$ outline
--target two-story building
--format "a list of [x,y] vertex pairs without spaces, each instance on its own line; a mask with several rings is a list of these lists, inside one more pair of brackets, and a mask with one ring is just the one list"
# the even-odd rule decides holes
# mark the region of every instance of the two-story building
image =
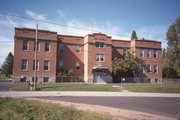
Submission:
[[[112,70],[112,58],[115,56],[123,56],[127,50],[133,48],[135,52],[134,55],[138,60],[140,72],[141,73],[134,77],[145,77],[151,80],[149,82],[154,82],[161,81],[162,77],[162,67],[161,46],[161,42],[149,40],[132,40],[128,41],[124,40],[116,40],[111,38],[111,36],[107,36],[106,34],[98,33],[89,34],[85,36],[74,36],[57,34],[57,32],[53,32],[44,30],[38,30],[37,55],[37,63],[36,67],[37,71],[37,77],[39,81],[44,82],[48,82],[52,83],[56,82],[56,77],[59,71],[66,70],[72,70],[76,76],[83,76],[85,82],[112,82],[112,76],[111,78]],[[20,78],[22,77],[26,80],[34,80],[35,60],[35,43],[36,31],[35,29],[21,28],[15,28],[14,45],[14,57],[13,78]]]

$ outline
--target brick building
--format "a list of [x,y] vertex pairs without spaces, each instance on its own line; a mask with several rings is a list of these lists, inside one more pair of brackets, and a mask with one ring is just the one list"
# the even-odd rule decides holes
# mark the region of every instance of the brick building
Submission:
[[[101,33],[97,33],[89,34],[83,37],[81,36],[77,36],[61,35],[56,32],[47,31],[43,30],[38,30],[37,56],[37,67],[36,65],[37,72],[37,76],[39,81],[48,82],[56,82],[56,77],[59,71],[65,70],[72,70],[76,76],[83,76],[85,82],[112,82],[112,76],[111,78],[112,68],[111,66],[112,62],[112,58],[116,56],[123,56],[123,54],[126,54],[126,51],[133,48],[135,51],[134,55],[138,60],[140,70],[140,74],[135,77],[142,77],[149,78],[151,82],[161,81],[162,77],[162,69],[161,42],[154,41],[148,40],[133,40],[129,41],[112,39],[111,37]],[[21,28],[15,28],[14,45],[14,58],[13,77],[18,78],[22,77],[27,80],[33,80],[35,65],[34,66],[35,61],[34,57],[35,51],[35,37],[36,33],[35,29]]]

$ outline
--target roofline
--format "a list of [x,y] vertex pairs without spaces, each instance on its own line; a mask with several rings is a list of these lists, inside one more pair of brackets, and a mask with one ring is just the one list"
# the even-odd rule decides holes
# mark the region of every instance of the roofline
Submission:
[[128,42],[132,42],[129,40],[124,40],[112,39],[112,41],[119,41]]
[[[19,28],[15,27],[15,31],[16,29],[19,30],[28,30],[35,31],[37,29],[27,28]],[[45,32],[56,33],[57,35],[57,32],[45,30],[38,29],[38,31]]]
[[59,36],[72,37],[85,38],[83,36],[79,36],[71,35],[66,35],[58,34],[58,38]]
[[146,40],[131,40],[134,41],[139,41],[148,42],[152,42],[163,43],[160,41],[152,40],[148,40],[144,39]]

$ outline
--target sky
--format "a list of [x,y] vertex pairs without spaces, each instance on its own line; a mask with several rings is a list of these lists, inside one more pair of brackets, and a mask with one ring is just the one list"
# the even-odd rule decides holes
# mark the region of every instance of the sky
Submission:
[[[126,40],[130,40],[130,37],[133,30],[135,30],[139,39],[144,38],[150,40],[162,41],[162,48],[165,48],[167,46],[166,37],[166,33],[169,27],[180,15],[180,0],[1,0],[0,3],[0,66],[4,61],[9,52],[14,52],[14,27],[27,28],[36,28],[37,23],[40,29],[48,30],[58,32],[58,34],[84,36],[93,32],[97,32],[106,33],[114,39]],[[14,17],[2,15],[2,13],[11,14],[18,16],[46,21],[59,24],[68,26],[88,29],[89,30],[75,29],[58,25],[51,24]]]

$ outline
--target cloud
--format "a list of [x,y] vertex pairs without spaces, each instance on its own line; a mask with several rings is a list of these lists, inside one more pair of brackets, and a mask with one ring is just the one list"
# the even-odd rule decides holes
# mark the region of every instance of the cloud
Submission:
[[[33,21],[15,18],[9,17],[0,16],[0,41],[13,41],[10,43],[0,43],[0,51],[4,51],[0,53],[0,64],[2,64],[5,58],[10,51],[13,52],[14,48],[13,47],[14,28],[17,27],[34,28],[35,30],[37,24],[39,25],[39,29],[41,29],[53,31],[58,32],[58,34],[72,35],[80,36],[84,36],[93,32],[98,32],[96,31],[103,33],[114,33],[112,34],[107,34],[110,36],[114,39],[129,40],[132,30],[131,31],[127,31],[127,30],[119,26],[113,24],[108,20],[103,21],[100,23],[94,19],[96,22],[93,23],[93,29],[92,27],[92,23],[90,19],[88,20],[90,21],[84,21],[80,19],[71,19],[67,17],[67,13],[59,9],[58,11],[57,9],[57,16],[55,24],[59,22],[67,26],[69,26],[88,29],[89,30],[76,29],[69,27],[45,23],[37,21]],[[164,26],[154,26],[150,27],[144,26],[140,26],[139,24],[135,26],[139,28],[136,31],[139,38],[143,37],[147,39],[157,40],[162,41],[164,38],[161,36],[165,35],[165,30],[166,30]],[[52,21],[54,20],[49,19],[46,14],[40,14],[30,10],[26,10],[25,12],[28,18],[31,18],[46,21]],[[164,40],[162,46],[166,47],[166,43]],[[118,34],[122,35],[124,36],[118,36],[120,35]]]
[[162,42],[162,46],[163,48],[167,47],[167,44],[165,38],[166,34],[167,26],[149,26],[151,27],[143,26],[138,26],[140,27],[136,29],[136,32],[139,39],[144,38],[149,40],[153,40],[160,41]]
[[26,14],[34,19],[43,20],[45,20],[46,17],[45,16],[47,15],[43,14],[39,14],[29,10],[24,11],[26,12]]

